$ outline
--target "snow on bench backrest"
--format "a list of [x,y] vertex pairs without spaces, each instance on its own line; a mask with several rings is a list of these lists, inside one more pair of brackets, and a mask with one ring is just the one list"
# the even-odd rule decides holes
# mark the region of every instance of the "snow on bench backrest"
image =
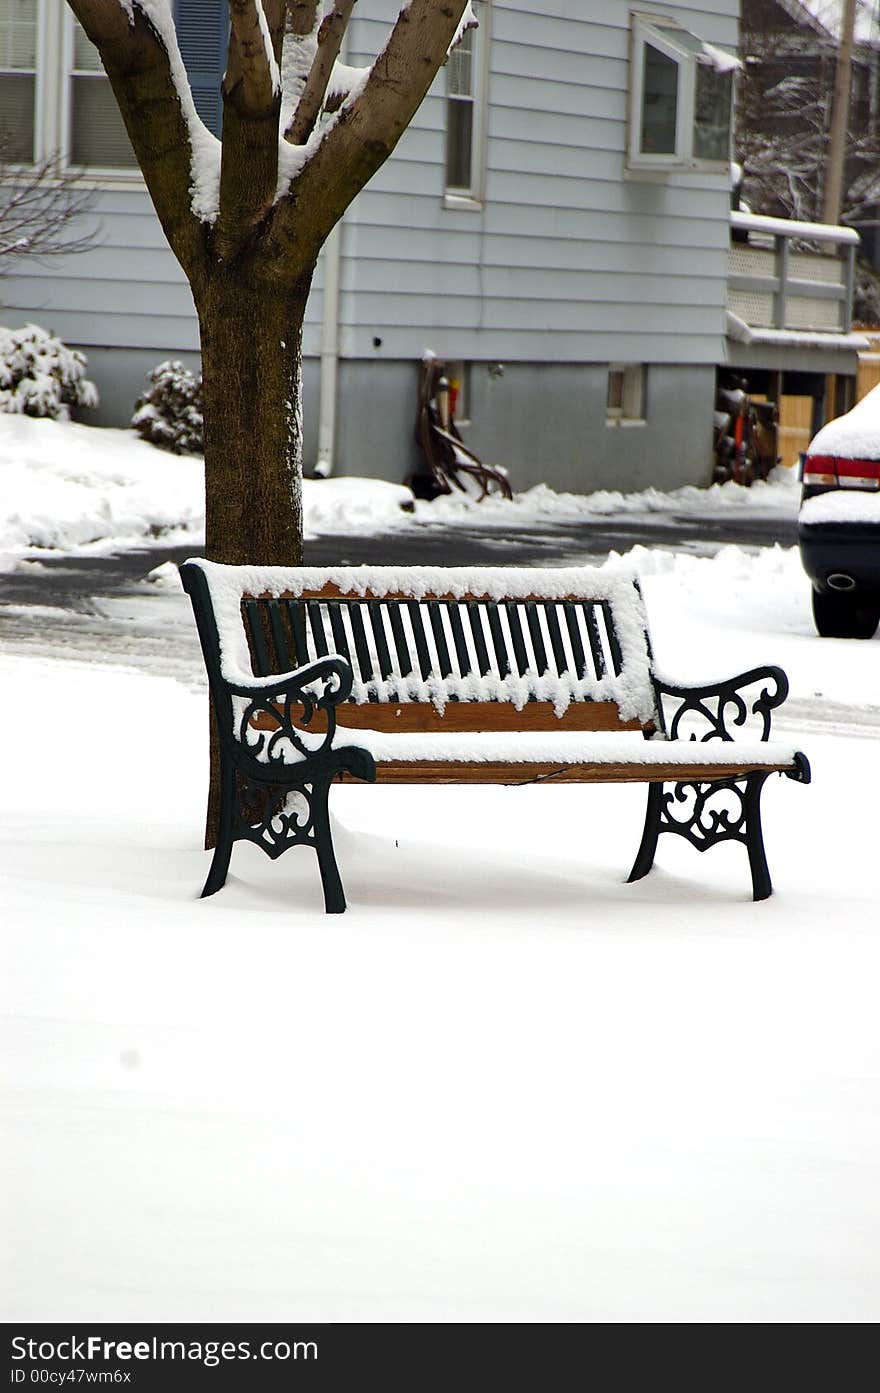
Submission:
[[450,700],[508,702],[521,709],[529,701],[547,701],[561,714],[572,701],[613,702],[619,709],[621,721],[651,722],[656,714],[644,604],[633,571],[615,565],[598,568],[230,567],[199,560],[209,588],[219,635],[222,673],[229,682],[247,682],[298,667],[328,653],[340,653],[355,671],[351,700],[358,703],[430,702],[441,711]]

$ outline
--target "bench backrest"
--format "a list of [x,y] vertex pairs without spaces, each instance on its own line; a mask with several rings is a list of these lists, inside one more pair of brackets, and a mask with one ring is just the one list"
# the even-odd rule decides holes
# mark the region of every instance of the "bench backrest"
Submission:
[[215,595],[223,594],[228,628],[238,579],[238,615],[254,677],[288,672],[329,653],[339,653],[353,666],[352,697],[338,711],[339,725],[403,730],[447,727],[459,730],[529,729],[641,729],[656,721],[644,611],[635,579],[599,571],[530,571],[487,568],[338,569],[258,570],[201,566]]

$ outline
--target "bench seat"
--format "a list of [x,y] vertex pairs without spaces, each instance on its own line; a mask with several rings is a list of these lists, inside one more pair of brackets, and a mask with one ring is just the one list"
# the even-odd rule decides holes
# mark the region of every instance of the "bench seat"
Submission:
[[740,778],[753,771],[790,772],[797,767],[798,749],[780,742],[699,742],[686,740],[642,739],[637,735],[608,732],[522,732],[512,735],[493,732],[421,733],[348,728],[337,724],[335,742],[360,745],[372,756],[376,767],[376,782],[451,782],[521,784],[551,779],[555,782],[644,782],[680,779],[685,775],[699,781]]

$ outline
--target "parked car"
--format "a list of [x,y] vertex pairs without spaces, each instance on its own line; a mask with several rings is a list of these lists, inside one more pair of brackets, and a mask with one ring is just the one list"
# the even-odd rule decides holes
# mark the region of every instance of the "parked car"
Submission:
[[802,459],[802,493],[798,529],[801,560],[812,583],[812,606],[816,629],[821,636],[870,639],[880,623],[880,385],[864,397],[850,412],[833,420],[818,432]]

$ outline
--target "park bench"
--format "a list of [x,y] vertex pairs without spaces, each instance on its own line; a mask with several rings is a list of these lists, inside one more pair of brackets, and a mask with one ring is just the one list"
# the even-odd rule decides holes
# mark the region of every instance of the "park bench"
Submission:
[[667,681],[654,666],[639,582],[624,569],[376,568],[249,568],[191,560],[180,566],[182,581],[192,600],[208,674],[221,755],[220,831],[204,895],[223,886],[234,840],[249,839],[274,857],[295,843],[312,845],[317,853],[328,913],[346,908],[332,846],[327,801],[331,781],[352,779],[400,783],[544,784],[570,782],[640,782],[648,785],[646,820],[630,881],[648,873],[661,833],[681,835],[700,851],[731,840],[747,849],[755,900],[772,893],[761,828],[760,795],[770,772],[809,783],[808,759],[793,747],[769,742],[771,713],[787,697],[788,681],[779,667],[758,667],[725,682],[686,686]]

